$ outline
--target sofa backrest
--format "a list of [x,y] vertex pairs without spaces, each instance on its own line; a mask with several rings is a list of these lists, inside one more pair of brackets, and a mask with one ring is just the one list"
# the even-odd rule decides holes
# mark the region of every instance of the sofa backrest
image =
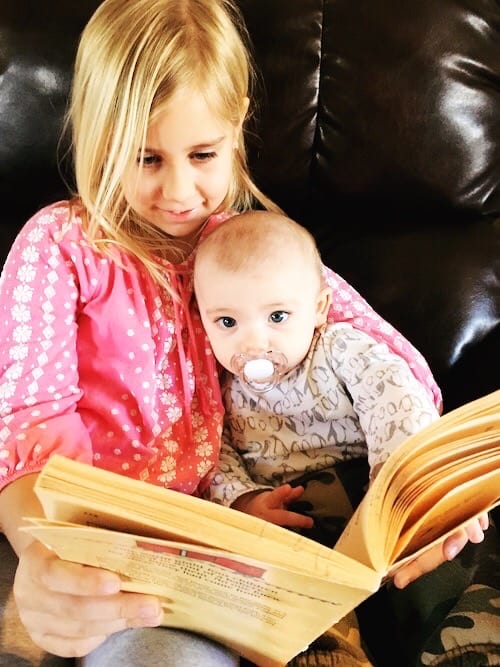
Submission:
[[371,228],[374,209],[405,216],[426,216],[453,211],[453,221],[459,216],[500,214],[500,8],[496,0],[421,0],[417,3],[406,0],[308,0],[273,0],[269,2],[241,1],[254,41],[258,63],[266,84],[257,172],[266,186],[286,203],[295,199],[297,208],[316,208],[318,194],[329,210],[338,211],[339,200],[346,205],[341,211],[367,215],[366,225]]
[[[292,216],[310,228],[318,240],[324,261],[351,282],[376,309],[403,332],[425,355],[443,389],[446,409],[499,386],[496,369],[500,337],[500,7],[496,0],[319,0],[239,0],[249,29],[262,85],[257,92],[258,112],[249,137],[251,169],[262,188]],[[0,194],[2,205],[0,228],[0,265],[19,227],[39,206],[67,195],[58,162],[66,147],[57,145],[71,81],[71,70],[79,33],[100,0],[2,0],[0,7]]]

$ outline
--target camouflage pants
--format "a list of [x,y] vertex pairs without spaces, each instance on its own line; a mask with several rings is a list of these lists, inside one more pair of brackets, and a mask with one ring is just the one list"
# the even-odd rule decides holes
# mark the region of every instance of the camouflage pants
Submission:
[[[405,667],[500,667],[500,541],[498,528],[494,526],[486,533],[486,540],[478,545],[469,544],[458,557],[417,580],[401,591],[389,585],[367,601],[369,610],[363,614],[363,605],[357,610],[360,618],[362,643],[355,614],[335,626],[290,663],[290,667],[384,667],[390,663]],[[368,467],[365,460],[337,464],[334,468],[304,475],[293,483],[305,486],[304,496],[294,506],[294,510],[313,516],[315,523],[313,529],[304,532],[308,537],[328,546],[334,545],[356,506],[364,495],[368,479]]]
[[352,612],[314,642],[309,649],[295,658],[289,663],[289,667],[372,667],[372,663],[363,650],[356,616]]

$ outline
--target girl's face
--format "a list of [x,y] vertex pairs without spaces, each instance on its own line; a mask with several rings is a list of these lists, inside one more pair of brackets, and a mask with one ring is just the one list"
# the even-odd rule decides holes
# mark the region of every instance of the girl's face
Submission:
[[233,169],[233,155],[241,125],[237,127],[215,116],[200,93],[189,90],[182,90],[175,94],[167,108],[156,119],[148,129],[145,152],[142,161],[140,154],[122,178],[122,185],[127,202],[139,215],[172,237],[194,243],[198,231],[207,218],[220,206],[228,191]]

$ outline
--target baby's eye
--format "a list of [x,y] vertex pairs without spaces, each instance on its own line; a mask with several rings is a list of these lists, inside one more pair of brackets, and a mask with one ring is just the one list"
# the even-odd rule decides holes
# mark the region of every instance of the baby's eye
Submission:
[[217,323],[223,328],[228,329],[232,328],[236,326],[236,321],[234,318],[227,316],[223,316],[217,320]]
[[276,323],[280,323],[286,321],[289,315],[289,313],[285,311],[275,311],[270,314],[269,318],[271,322]]
[[205,152],[196,152],[192,154],[191,153],[191,158],[199,162],[206,162],[211,160],[217,157],[217,153],[214,151],[207,151]]

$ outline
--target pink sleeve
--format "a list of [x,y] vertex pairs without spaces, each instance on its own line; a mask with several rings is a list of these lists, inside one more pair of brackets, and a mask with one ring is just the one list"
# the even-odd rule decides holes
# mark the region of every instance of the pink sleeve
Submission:
[[0,351],[0,488],[22,475],[39,470],[52,452],[57,452],[86,462],[91,462],[91,445],[89,436],[77,412],[77,404],[81,394],[78,384],[78,365],[76,353],[76,314],[80,296],[75,266],[70,257],[63,256],[57,239],[58,233],[69,222],[67,206],[47,207],[35,215],[24,227],[15,241],[5,264],[0,282],[0,316],[2,336]]
[[354,327],[367,333],[380,342],[385,342],[391,351],[405,359],[417,380],[424,386],[441,414],[442,408],[442,394],[423,355],[401,334],[391,325],[375,312],[359,293],[342,278],[327,267],[324,267],[324,276],[327,283],[332,289],[332,302],[328,316],[328,322],[348,322]]

